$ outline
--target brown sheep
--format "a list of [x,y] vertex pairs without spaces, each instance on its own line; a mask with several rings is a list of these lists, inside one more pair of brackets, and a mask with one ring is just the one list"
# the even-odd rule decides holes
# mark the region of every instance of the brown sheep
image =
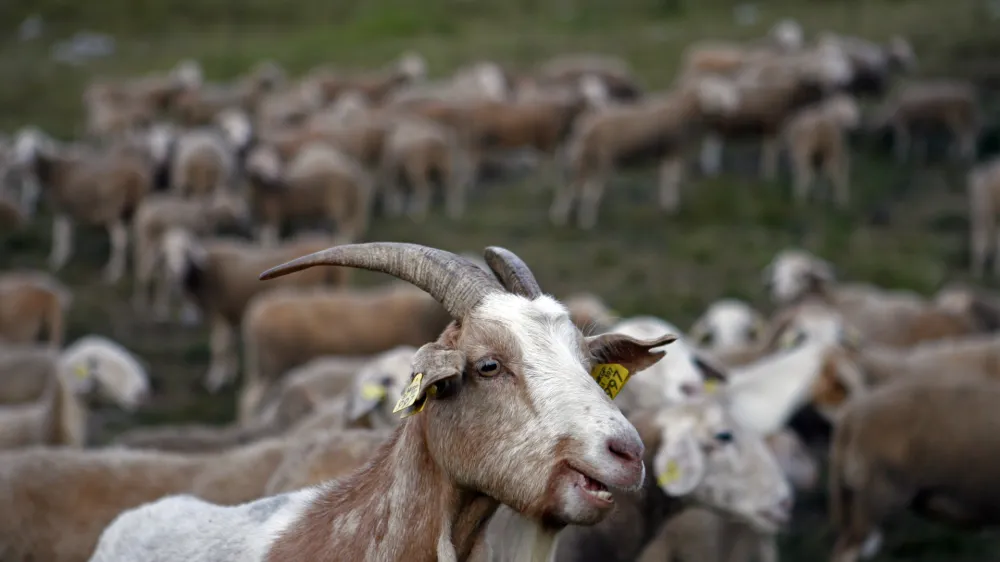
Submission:
[[364,290],[340,289],[285,290],[271,292],[254,299],[248,307],[242,324],[245,358],[245,380],[239,406],[239,420],[249,420],[257,410],[268,390],[284,372],[313,358],[324,355],[365,355],[377,353],[402,345],[419,346],[431,340],[447,326],[449,318],[439,304],[424,293],[406,285],[394,284]]
[[818,165],[833,186],[835,202],[843,209],[848,205],[850,168],[847,132],[860,124],[860,110],[855,100],[848,95],[836,95],[816,105],[804,109],[792,116],[784,127],[783,135],[790,155],[794,182],[794,196],[797,203],[803,204],[814,181],[814,167]]
[[292,491],[338,479],[350,474],[362,466],[372,457],[375,450],[391,437],[393,429],[336,429],[314,433],[307,437],[297,439],[289,447],[282,462],[276,468],[265,488],[265,494],[270,495]]
[[0,274],[0,340],[18,344],[24,344],[36,342],[44,332],[52,349],[61,349],[65,331],[65,314],[72,301],[72,294],[68,288],[51,275],[38,271],[15,271]]
[[676,209],[679,199],[679,186],[682,167],[682,149],[687,143],[694,127],[704,118],[717,112],[724,113],[735,110],[740,101],[733,85],[725,79],[711,77],[690,82],[664,95],[650,97],[637,104],[610,107],[584,116],[575,124],[565,152],[569,183],[559,187],[550,210],[550,220],[558,226],[567,222],[575,199],[580,198],[579,227],[590,229],[596,224],[598,207],[606,184],[617,167],[643,158],[656,157],[660,162],[660,206],[666,210]]
[[[334,221],[338,234],[351,241],[361,239],[367,228],[374,188],[372,177],[354,159],[327,143],[313,142],[303,146],[283,169],[274,176],[273,167],[264,174],[250,168],[251,205],[261,224],[258,237],[262,245],[270,247],[278,242],[281,225],[291,220],[320,218]],[[254,151],[274,150],[265,146],[258,146]],[[250,154],[251,162],[264,155]],[[277,155],[271,155],[271,160],[277,162]]]
[[426,62],[420,54],[410,52],[403,55],[395,65],[378,72],[351,76],[342,74],[326,67],[317,68],[303,80],[316,85],[322,93],[324,99],[329,102],[334,100],[347,91],[358,91],[374,103],[379,103],[395,91],[409,84],[422,80],[426,74]]
[[163,249],[171,281],[180,284],[187,295],[196,303],[210,323],[212,359],[211,366],[204,380],[205,386],[212,392],[216,392],[235,377],[239,360],[235,347],[236,329],[240,324],[247,304],[255,295],[279,286],[303,286],[321,284],[339,285],[345,283],[348,273],[343,267],[312,271],[294,275],[276,283],[260,283],[255,276],[270,265],[330,246],[334,242],[326,235],[302,234],[274,248],[262,248],[246,241],[222,238],[199,241],[183,230],[172,229],[164,236]]
[[619,102],[632,102],[642,97],[644,90],[625,59],[604,55],[586,54],[556,56],[541,64],[532,77],[542,84],[569,84],[578,83],[584,76],[592,76],[597,78],[603,83],[612,99]]

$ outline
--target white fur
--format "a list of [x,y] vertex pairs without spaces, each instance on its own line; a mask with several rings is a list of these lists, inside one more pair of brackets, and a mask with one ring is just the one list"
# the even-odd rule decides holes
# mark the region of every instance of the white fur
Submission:
[[107,395],[124,409],[131,411],[137,408],[149,395],[150,385],[147,371],[132,354],[119,344],[103,337],[95,336],[85,336],[66,348],[60,356],[60,363],[71,369],[81,365],[94,374],[99,386]]
[[782,48],[789,51],[794,51],[800,49],[804,44],[804,33],[800,24],[796,21],[792,19],[783,19],[775,24],[770,31],[771,36],[775,39]]
[[216,121],[233,147],[237,148],[241,148],[250,142],[253,132],[253,128],[249,118],[244,112],[238,110],[231,109],[223,111],[216,116]]
[[829,282],[835,281],[835,277],[832,266],[827,262],[816,257],[805,251],[797,249],[788,249],[779,253],[764,270],[763,281],[768,286],[772,300],[777,304],[785,304],[802,296],[807,291],[808,275],[812,275]]
[[695,356],[688,344],[681,335],[682,331],[675,326],[658,318],[647,316],[627,318],[614,326],[609,332],[620,333],[641,339],[650,339],[670,333],[678,336],[678,340],[664,348],[666,354],[662,359],[645,371],[630,379],[616,400],[622,408],[628,411],[679,404],[702,390],[704,383],[703,373],[694,362]]
[[703,137],[700,158],[701,171],[706,175],[712,177],[716,176],[720,173],[724,146],[721,138],[717,134],[709,133]]
[[759,313],[744,301],[736,299],[722,299],[713,303],[695,323],[690,335],[699,346],[715,350],[724,350],[742,347],[752,343],[763,329],[763,320]]
[[421,80],[425,78],[427,73],[427,63],[423,56],[418,53],[412,52],[408,52],[401,57],[399,64],[399,70],[405,74],[413,80]]

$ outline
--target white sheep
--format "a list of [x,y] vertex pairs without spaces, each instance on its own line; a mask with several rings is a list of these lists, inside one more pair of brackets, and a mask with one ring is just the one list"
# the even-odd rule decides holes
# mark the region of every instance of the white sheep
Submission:
[[689,340],[699,347],[714,352],[726,351],[756,344],[764,335],[767,325],[763,316],[748,303],[738,299],[727,298],[716,301],[695,321],[688,333]]
[[[177,195],[201,197],[227,189],[233,189],[237,165],[236,142],[228,128],[204,127],[181,132],[173,139],[172,156],[170,163],[170,189]],[[216,120],[226,120],[225,114]]]
[[[497,277],[449,252],[403,243],[372,243],[336,247],[269,270],[261,276],[266,279],[318,265],[352,266],[390,273],[416,284],[438,299],[456,320],[436,342],[421,347],[413,361],[414,377],[399,406],[411,414],[365,467],[341,481],[232,507],[214,505],[191,496],[171,496],[124,513],[106,528],[91,559],[95,562],[125,561],[141,552],[151,562],[182,559],[195,561],[290,559],[325,552],[342,557],[371,560],[466,559],[484,538],[486,523],[502,503],[535,522],[547,521],[537,529],[550,546],[553,531],[567,524],[593,525],[605,517],[614,505],[609,488],[637,489],[645,477],[642,440],[589,374],[596,364],[616,363],[634,372],[654,364],[663,354],[648,351],[665,343],[672,335],[648,342],[613,334],[584,339],[561,304],[542,293],[529,268],[516,256],[500,248],[487,248],[487,260]],[[480,525],[451,525],[464,517],[473,517]]]
[[[121,407],[130,411],[135,409],[148,397],[149,381],[145,370],[133,356],[118,344],[97,336],[90,336],[79,340],[67,348],[55,359],[56,365],[41,399],[37,402],[0,407],[0,449],[10,449],[35,444],[65,445],[82,448],[86,443],[86,406],[81,400],[81,396],[95,389],[114,400]],[[27,372],[22,376],[29,376],[35,373]]]

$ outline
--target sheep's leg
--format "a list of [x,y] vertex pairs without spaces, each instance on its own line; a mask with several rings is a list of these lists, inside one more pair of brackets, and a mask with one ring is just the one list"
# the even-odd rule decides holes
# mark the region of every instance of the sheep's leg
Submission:
[[111,243],[111,255],[105,268],[103,277],[105,282],[111,284],[117,283],[121,278],[124,272],[126,259],[126,255],[128,248],[128,229],[122,220],[117,220],[107,227]]
[[556,191],[549,214],[551,223],[557,226],[564,226],[568,221],[573,202],[583,182],[577,176],[567,183],[557,186]]
[[850,195],[849,190],[849,162],[847,154],[843,153],[839,158],[828,158],[824,164],[826,169],[825,174],[829,178],[834,190],[835,203],[839,208],[844,209],[848,208]]
[[267,386],[262,380],[247,380],[244,385],[239,398],[237,417],[238,422],[243,425],[248,424],[254,417],[266,393]]
[[957,156],[958,160],[965,162],[974,162],[976,155],[977,134],[975,130],[960,126],[953,126],[952,128],[956,143]]
[[60,270],[66,263],[72,254],[73,242],[73,225],[71,219],[65,215],[59,214],[54,217],[52,227],[52,247],[49,259],[49,265],[51,270],[56,271]]
[[813,168],[811,160],[811,153],[806,152],[804,155],[793,157],[793,193],[796,204],[804,205],[808,198],[809,191],[815,180]]
[[193,326],[199,324],[201,320],[201,314],[196,305],[187,298],[182,296],[180,299],[181,303],[180,318],[182,325],[189,326]]
[[[133,300],[132,298],[133,309],[137,312],[143,312],[147,309],[150,287],[153,283],[153,271],[156,263],[154,257],[142,252],[137,252],[134,256],[134,261],[135,277],[133,289]],[[162,284],[162,280],[158,280],[155,285],[158,290]]]
[[845,500],[842,506],[846,519],[837,525],[838,538],[835,544],[831,562],[856,562],[862,554],[866,557],[874,555],[880,543],[879,527],[886,516],[898,510],[904,509],[911,499],[904,491],[886,477],[871,477],[865,489],[845,491]]
[[705,134],[702,143],[702,148],[700,156],[700,161],[702,173],[710,177],[717,176],[721,170],[722,159],[724,147],[722,138],[715,133]]
[[[982,279],[984,272],[987,259],[987,254],[989,250],[990,234],[988,230],[973,220],[971,230],[971,271],[973,276],[978,279]],[[1000,252],[1000,240],[998,240],[998,252]],[[997,267],[994,263],[994,271],[997,272]]]
[[22,179],[21,186],[21,193],[20,204],[22,211],[26,217],[33,217],[37,207],[37,202],[41,191],[37,179],[33,176],[29,176]]
[[780,150],[780,143],[778,139],[769,137],[763,139],[761,143],[760,165],[761,175],[765,181],[772,182],[776,180],[779,154]]
[[423,222],[426,218],[429,208],[432,195],[432,188],[428,176],[427,170],[426,169],[408,174],[408,180],[413,192],[408,213],[411,219],[417,222]]
[[676,213],[680,200],[680,186],[683,170],[683,162],[681,158],[677,157],[670,157],[661,162],[659,172],[659,202],[661,209],[670,213]]
[[210,393],[215,394],[234,378],[237,359],[235,355],[235,335],[232,329],[223,318],[213,318],[210,337],[211,359],[211,366],[204,379],[204,386]]
[[403,210],[404,205],[402,192],[398,180],[398,169],[393,161],[387,161],[383,165],[380,171],[380,176],[379,180],[382,197],[382,203],[386,216],[393,218],[401,215]]
[[578,211],[578,226],[583,229],[588,230],[592,229],[596,224],[599,204],[600,204],[607,179],[607,174],[600,174],[590,178],[583,184],[580,205]]
[[447,176],[446,185],[446,213],[451,220],[459,220],[464,213],[466,200],[466,179],[462,170],[457,169],[458,165],[452,164]]
[[779,558],[775,536],[758,536],[757,555],[759,562],[778,562]]
[[906,163],[912,140],[907,128],[901,124],[896,124],[894,127],[894,142],[895,156],[898,163]]

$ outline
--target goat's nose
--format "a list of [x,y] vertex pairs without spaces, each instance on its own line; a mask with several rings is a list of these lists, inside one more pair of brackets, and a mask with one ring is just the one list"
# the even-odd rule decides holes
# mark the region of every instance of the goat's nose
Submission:
[[611,437],[607,443],[607,447],[612,455],[628,463],[641,463],[644,451],[643,443],[639,440],[622,437]]

